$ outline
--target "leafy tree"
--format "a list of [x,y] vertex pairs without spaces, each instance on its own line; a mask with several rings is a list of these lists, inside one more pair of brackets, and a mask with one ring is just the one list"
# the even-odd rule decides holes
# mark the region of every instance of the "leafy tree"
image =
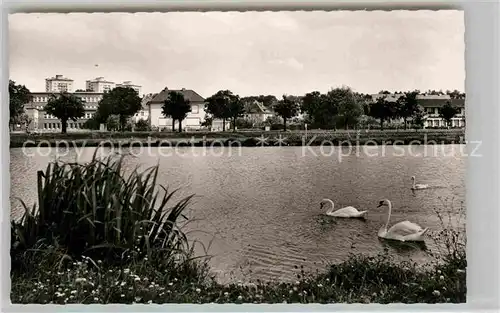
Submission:
[[329,96],[336,105],[338,111],[337,115],[337,119],[340,121],[342,126],[347,130],[350,126],[354,126],[358,124],[358,120],[363,113],[363,110],[360,99],[359,100],[349,87],[343,87],[334,89],[329,92]]
[[189,99],[185,99],[183,94],[179,92],[171,91],[169,94],[162,107],[162,114],[167,117],[172,117],[172,131],[175,131],[175,121],[179,121],[179,132],[182,132],[182,121],[186,118],[188,113],[191,111],[191,107]]
[[414,115],[412,122],[416,129],[421,128],[423,128],[426,120],[426,115],[425,111],[423,107],[419,105]]
[[335,117],[338,111],[335,101],[331,93],[326,94],[322,94],[318,91],[314,91],[306,94],[302,99],[302,104],[301,109],[302,113],[306,113],[311,121],[313,127],[325,128],[326,129],[333,128],[335,124]]
[[[108,117],[106,121],[106,129],[109,131],[114,131],[119,129],[120,127],[120,123],[119,119],[116,115],[112,115]],[[123,130],[125,129],[125,126],[124,125]]]
[[206,99],[205,111],[210,114],[215,118],[223,119],[223,131],[225,131],[225,125],[226,121],[229,117],[229,105],[233,96],[232,92],[228,90],[221,90],[217,92],[217,93]]
[[445,105],[439,110],[439,116],[445,120],[448,127],[451,126],[452,118],[459,113],[459,109],[454,106],[450,101],[447,101]]
[[236,122],[238,118],[242,116],[245,111],[244,103],[241,100],[238,95],[230,95],[228,104],[227,109],[227,117],[231,119],[232,121],[232,128],[234,132],[236,128]]
[[24,112],[24,105],[31,101],[31,94],[28,88],[23,85],[17,85],[14,80],[9,80],[9,108],[10,114],[9,121],[9,125],[17,124],[19,118]]
[[370,106],[370,109],[369,116],[379,119],[380,123],[381,130],[383,130],[384,122],[385,121],[393,117],[394,117],[395,113],[394,106],[393,108],[393,103],[387,101],[385,97],[380,97],[382,98],[377,99],[377,101]]
[[397,111],[396,116],[403,118],[404,122],[404,129],[408,128],[407,127],[407,120],[413,117],[416,113],[418,109],[418,102],[417,97],[418,93],[416,91],[405,93],[403,97],[398,98],[397,103]]
[[51,95],[45,108],[45,112],[56,117],[61,121],[61,132],[66,134],[68,120],[73,120],[71,121],[76,122],[78,118],[82,118],[85,114],[84,107],[84,102],[81,98],[67,92],[63,92],[58,95],[53,94]]
[[141,119],[139,119],[135,124],[135,130],[140,131],[148,131],[150,130],[150,126],[147,120]]
[[94,116],[83,123],[82,128],[86,129],[95,130],[99,130],[100,128],[100,122],[98,117],[96,116]]
[[133,88],[125,87],[117,87],[104,94],[102,99],[99,103],[99,106],[97,112],[100,122],[103,123],[108,119],[110,115],[117,115],[119,119],[120,130],[124,130],[128,119],[136,113],[142,108],[141,99],[138,94]]
[[299,105],[296,99],[294,99],[285,95],[283,95],[283,99],[279,101],[276,105],[274,109],[278,116],[282,117],[283,119],[283,128],[285,132],[286,130],[286,125],[287,119],[289,119],[295,117],[298,113],[300,109]]

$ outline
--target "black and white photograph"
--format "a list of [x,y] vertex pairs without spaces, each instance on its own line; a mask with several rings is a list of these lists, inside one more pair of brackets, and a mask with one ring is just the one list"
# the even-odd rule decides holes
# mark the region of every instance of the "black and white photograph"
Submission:
[[112,13],[15,13],[8,15],[10,171],[10,299],[13,304],[197,304],[466,303],[466,275],[466,165],[471,153],[479,153],[481,142],[466,141],[466,120],[464,12],[460,10],[431,10],[239,11]]

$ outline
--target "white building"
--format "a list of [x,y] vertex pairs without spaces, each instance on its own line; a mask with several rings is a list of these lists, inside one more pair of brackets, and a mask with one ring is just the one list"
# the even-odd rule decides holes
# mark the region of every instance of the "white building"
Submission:
[[149,109],[148,105],[150,101],[154,98],[155,94],[150,93],[143,96],[141,103],[142,107],[140,111],[135,114],[132,118],[132,122],[136,123],[140,120],[149,120]]
[[46,83],[46,92],[72,92],[73,90],[73,80],[65,77],[62,75],[56,75],[55,77],[47,78],[45,79]]
[[250,103],[247,104],[245,108],[244,118],[252,122],[253,123],[260,123],[264,122],[269,118],[273,116],[274,116],[273,112],[271,111],[267,108],[260,102],[256,100],[255,100]]
[[100,93],[108,92],[114,88],[116,84],[113,82],[104,80],[104,77],[98,77],[94,79],[86,81],[86,91]]
[[[164,103],[167,98],[169,93],[174,91],[183,94],[185,99],[189,100],[191,105],[191,112],[189,112],[185,120],[182,121],[182,126],[183,130],[201,129],[201,124],[204,120],[206,115],[205,110],[205,99],[194,91],[189,89],[171,90],[164,88],[161,92],[155,95],[147,104],[150,122],[152,127],[157,127],[160,129],[165,129],[172,130],[172,119],[164,116],[162,113]],[[175,129],[178,130],[178,120],[175,124]]]
[[131,88],[135,90],[139,95],[140,97],[141,95],[141,86],[132,84],[132,82],[130,81],[125,81],[121,84],[116,84],[116,87],[120,87]]

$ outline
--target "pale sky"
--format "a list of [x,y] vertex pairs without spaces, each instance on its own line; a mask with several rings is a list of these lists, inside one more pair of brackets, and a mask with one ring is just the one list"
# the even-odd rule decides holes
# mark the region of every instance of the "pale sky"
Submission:
[[241,96],[271,94],[279,97],[284,94],[299,95],[314,91],[326,92],[331,88],[347,85],[359,92],[375,93],[382,89],[394,91],[439,89],[464,90],[465,72],[464,16],[462,11],[340,11],[328,12],[316,11],[312,12],[221,12],[127,13],[17,14],[9,16],[10,66],[10,78],[34,91],[45,91],[45,78],[61,74],[74,80],[74,89],[84,89],[86,80],[101,76],[117,83],[128,80],[143,87],[143,93],[158,92],[165,87],[172,89],[187,88],[207,97],[222,89],[228,89]]

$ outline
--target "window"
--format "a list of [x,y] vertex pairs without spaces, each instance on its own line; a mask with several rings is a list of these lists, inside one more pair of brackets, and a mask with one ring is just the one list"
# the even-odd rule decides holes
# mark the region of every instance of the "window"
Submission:
[[200,113],[199,112],[199,108],[198,105],[192,105],[191,108],[191,113],[196,114]]
[[43,128],[46,129],[47,129],[47,123],[42,124],[44,125]]

